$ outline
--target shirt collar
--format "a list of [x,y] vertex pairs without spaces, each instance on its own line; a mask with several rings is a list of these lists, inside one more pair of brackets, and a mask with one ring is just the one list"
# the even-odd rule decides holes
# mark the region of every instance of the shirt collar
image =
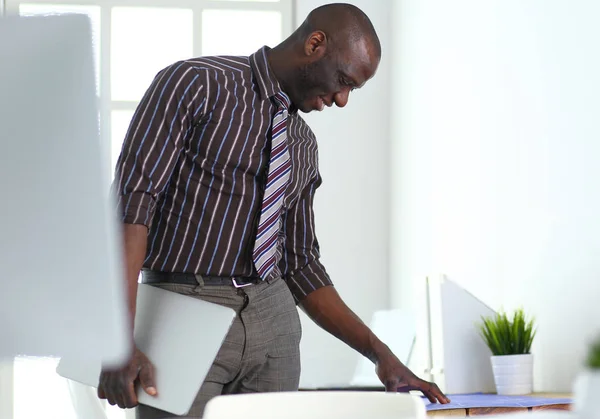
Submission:
[[[270,68],[267,57],[267,52],[271,49],[267,46],[264,46],[249,57],[250,64],[260,92],[261,96],[264,100],[272,99],[276,94],[283,91],[271,68]],[[292,103],[290,110],[290,113],[296,112],[297,110]]]

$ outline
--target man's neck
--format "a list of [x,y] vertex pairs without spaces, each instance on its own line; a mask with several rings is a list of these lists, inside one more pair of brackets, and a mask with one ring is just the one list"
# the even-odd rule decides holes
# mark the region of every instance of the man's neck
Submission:
[[287,90],[290,71],[293,64],[289,53],[284,44],[280,44],[267,52],[267,60],[270,68],[284,92]]

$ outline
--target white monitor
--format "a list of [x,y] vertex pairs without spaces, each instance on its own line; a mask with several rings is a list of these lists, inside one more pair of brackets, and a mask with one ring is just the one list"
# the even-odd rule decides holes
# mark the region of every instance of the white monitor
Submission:
[[103,359],[106,363],[121,362],[128,352],[125,291],[120,258],[120,244],[115,206],[108,195],[108,178],[98,133],[98,116],[90,22],[83,14],[40,17],[0,17],[0,208],[0,358],[23,354],[35,356],[70,356],[85,359]]

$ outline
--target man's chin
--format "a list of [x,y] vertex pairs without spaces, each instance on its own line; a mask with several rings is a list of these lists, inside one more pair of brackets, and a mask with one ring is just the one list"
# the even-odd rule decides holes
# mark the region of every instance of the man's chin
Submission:
[[314,100],[306,100],[299,106],[297,106],[298,110],[304,113],[310,113],[314,111],[319,111],[322,110],[318,108],[318,103],[316,104]]
[[306,114],[311,112],[315,110],[313,107],[309,106],[305,105],[307,104],[302,104],[301,106],[297,106],[297,109],[301,112]]
[[318,106],[319,106],[318,97],[316,98],[305,97],[303,100],[293,101],[296,108],[301,112],[307,114],[316,111],[320,110]]

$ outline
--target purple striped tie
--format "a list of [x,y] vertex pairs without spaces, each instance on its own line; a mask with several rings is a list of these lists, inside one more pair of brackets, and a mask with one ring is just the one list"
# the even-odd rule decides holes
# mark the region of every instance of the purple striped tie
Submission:
[[291,170],[291,163],[287,141],[287,122],[290,99],[281,91],[274,96],[278,106],[277,111],[273,119],[272,131],[271,152],[266,186],[263,199],[256,240],[254,245],[253,258],[255,266],[261,278],[265,279],[273,269],[275,265],[277,240],[280,229],[280,218],[283,201]]

